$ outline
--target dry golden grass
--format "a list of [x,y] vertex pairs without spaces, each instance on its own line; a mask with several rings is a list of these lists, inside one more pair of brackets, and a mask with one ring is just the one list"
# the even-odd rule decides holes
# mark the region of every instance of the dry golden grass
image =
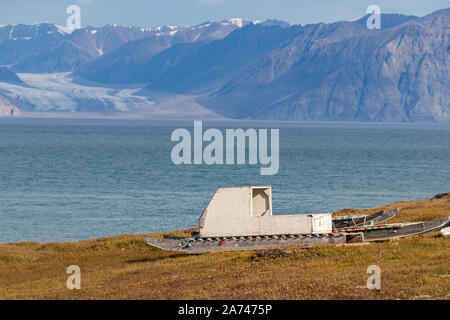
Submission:
[[[361,246],[322,246],[309,249],[290,250],[291,254],[259,257],[253,251],[212,253],[200,255],[189,255],[159,250],[146,245],[142,238],[146,235],[126,235],[68,243],[42,243],[30,242],[0,244],[0,299],[7,299],[450,299],[450,239],[436,233],[429,235]],[[450,215],[450,199],[439,199],[410,202],[400,202],[380,208],[361,210],[345,209],[335,214],[357,214],[397,207],[404,208],[392,222],[429,220]],[[382,290],[370,290],[366,289],[367,267],[373,264],[380,266],[382,273]],[[67,290],[66,285],[66,267],[74,264],[81,267],[81,290]]]

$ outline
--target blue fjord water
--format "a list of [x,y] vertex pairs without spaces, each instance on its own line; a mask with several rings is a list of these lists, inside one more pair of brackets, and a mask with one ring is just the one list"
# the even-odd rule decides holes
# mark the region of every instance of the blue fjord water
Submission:
[[46,119],[0,118],[0,243],[16,241],[68,241],[128,233],[145,233],[178,229],[194,226],[217,187],[243,185],[273,185],[273,208],[275,214],[329,212],[344,208],[372,207],[400,200],[424,199],[440,192],[450,191],[450,124],[321,123],[299,122],[205,121],[203,127],[230,128],[280,128],[280,170],[275,176],[260,176],[259,165],[174,165],[169,155],[175,143],[170,141],[170,135],[175,128],[193,128],[193,121],[78,120]]

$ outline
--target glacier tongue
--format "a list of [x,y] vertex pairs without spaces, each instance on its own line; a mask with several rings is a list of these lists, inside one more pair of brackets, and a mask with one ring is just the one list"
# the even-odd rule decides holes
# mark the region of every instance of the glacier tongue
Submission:
[[27,116],[39,115],[39,113],[48,113],[70,115],[85,114],[110,115],[127,117],[132,116],[142,118],[177,118],[183,117],[223,118],[196,103],[194,97],[171,94],[152,93],[140,94],[142,87],[129,88],[125,87],[112,87],[92,86],[74,81],[70,73],[58,73],[42,74],[20,73],[18,75],[25,84],[19,84],[0,82],[0,96],[6,97],[10,103],[18,107]]
[[0,83],[0,90],[3,95],[19,104],[23,104],[28,105],[27,111],[69,111],[73,112],[80,111],[87,105],[91,106],[91,112],[128,112],[143,106],[154,104],[147,97],[134,95],[140,89],[121,89],[81,85],[73,81],[69,73],[37,74],[32,74],[22,73],[17,75],[29,86],[23,86],[6,83]]

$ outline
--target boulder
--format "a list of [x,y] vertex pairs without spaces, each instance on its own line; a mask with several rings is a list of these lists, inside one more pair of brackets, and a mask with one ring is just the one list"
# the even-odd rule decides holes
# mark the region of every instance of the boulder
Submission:
[[439,199],[446,198],[450,198],[450,192],[446,192],[448,193],[440,193],[434,196],[432,199]]

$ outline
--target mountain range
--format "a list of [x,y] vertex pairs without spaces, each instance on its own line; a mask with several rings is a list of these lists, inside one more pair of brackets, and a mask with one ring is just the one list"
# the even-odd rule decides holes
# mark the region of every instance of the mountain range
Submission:
[[10,103],[26,114],[32,115],[44,112],[55,114],[85,115],[90,113],[119,116],[152,117],[230,118],[237,119],[354,121],[450,121],[450,108],[449,99],[450,9],[443,9],[423,17],[408,16],[399,14],[381,14],[381,30],[369,30],[366,26],[367,16],[357,20],[303,25],[293,25],[277,20],[252,21],[238,18],[215,22],[206,22],[196,26],[171,26],[144,28],[109,25],[99,28],[89,27],[73,30],[47,23],[31,25],[0,26],[0,95]]

